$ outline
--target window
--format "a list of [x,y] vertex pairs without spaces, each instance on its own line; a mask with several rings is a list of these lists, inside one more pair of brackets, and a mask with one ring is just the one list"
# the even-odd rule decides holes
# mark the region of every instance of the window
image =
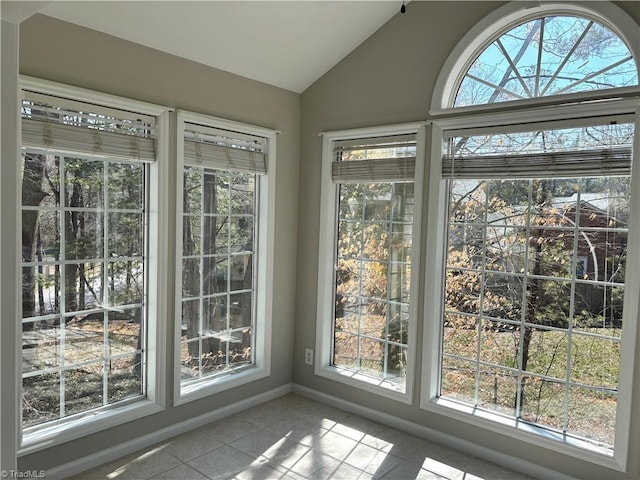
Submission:
[[[448,118],[436,120],[432,130],[432,163],[428,223],[439,226],[428,232],[427,268],[442,280],[427,288],[425,303],[425,345],[434,347],[427,353],[421,405],[426,409],[624,471],[628,450],[632,374],[624,358],[632,357],[638,310],[637,272],[625,268],[627,258],[636,258],[639,246],[627,242],[637,230],[633,214],[640,200],[633,195],[637,157],[637,99],[623,100],[624,96],[638,96],[638,69],[627,43],[606,16],[578,7],[541,6],[525,14],[515,3],[499,13],[504,17],[473,31],[483,42],[463,50],[471,56],[450,61],[439,82]],[[494,103],[511,103],[508,113],[487,113]],[[603,100],[603,90],[617,91],[618,99]],[[469,107],[480,113],[472,117],[455,113]],[[638,36],[637,24],[630,28],[632,39]],[[544,108],[559,97],[553,109]]]
[[[149,194],[150,184],[157,178],[156,155],[156,137],[160,121],[153,115],[100,106],[58,96],[60,90],[73,94],[71,89],[57,86],[55,97],[25,88],[22,106],[22,200],[21,204],[22,262],[22,400],[21,413],[24,445],[64,432],[68,439],[70,429],[106,418],[115,413],[132,412],[131,406],[147,406],[158,401],[155,390],[155,359],[148,355],[149,344],[155,344],[155,308],[149,305],[150,295],[155,298],[157,283],[148,277],[155,267],[150,264],[150,258],[157,255],[157,244],[148,237],[157,227],[157,219],[149,213],[151,204],[156,204]],[[117,101],[128,106],[127,100]]]
[[266,357],[269,313],[267,309],[267,260],[270,256],[267,245],[269,218],[268,176],[274,167],[272,154],[275,150],[275,132],[181,112],[180,121],[183,137],[181,157],[182,162],[178,201],[180,214],[178,244],[182,250],[178,267],[181,284],[178,289],[178,343],[180,402],[186,397],[193,398],[251,380],[265,374],[268,361]]
[[320,285],[331,285],[331,289],[321,296],[321,344],[317,347],[321,353],[320,374],[366,388],[406,400],[413,326],[412,281],[413,261],[412,248],[415,235],[415,221],[419,215],[419,193],[414,182],[417,168],[416,129],[404,126],[375,136],[362,137],[356,132],[325,134],[324,205],[323,225],[327,227],[322,237],[327,239],[325,255],[322,260]]
[[[629,216],[631,148],[634,132],[633,124],[619,123],[569,129],[449,138],[442,174],[449,183],[445,269],[440,397],[492,411],[609,449],[614,444],[622,314]],[[567,138],[583,138],[577,152]],[[592,270],[585,270],[587,252],[593,260]]]
[[480,53],[468,69],[459,87],[453,106],[478,105],[521,99],[628,86],[637,84],[637,68],[629,49],[618,35],[605,26],[593,20],[577,16],[557,15],[547,15],[519,24],[500,36]]

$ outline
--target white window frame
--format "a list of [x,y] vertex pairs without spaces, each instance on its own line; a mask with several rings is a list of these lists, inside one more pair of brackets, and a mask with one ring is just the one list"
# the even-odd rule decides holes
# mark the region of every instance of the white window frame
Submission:
[[[95,413],[81,414],[65,422],[58,422],[54,425],[36,426],[25,434],[20,421],[18,432],[18,456],[24,455],[125,423],[165,410],[165,386],[166,330],[161,320],[167,317],[167,274],[160,261],[168,256],[167,244],[168,228],[168,199],[159,192],[166,191],[168,186],[169,142],[169,116],[171,109],[165,107],[26,76],[20,76],[21,89],[124,110],[134,111],[156,117],[156,161],[148,165],[149,170],[148,203],[149,212],[147,231],[148,272],[145,279],[147,293],[146,364],[146,393],[145,398],[127,405],[105,409]],[[16,329],[16,345],[22,345],[22,329]],[[17,374],[17,392],[21,391],[22,376]],[[21,272],[21,258],[17,258],[17,273]],[[18,318],[22,318],[21,302],[17,302],[19,306]]]
[[[176,264],[174,330],[173,342],[174,350],[174,406],[180,405],[258,380],[269,376],[271,371],[271,346],[273,309],[275,210],[276,142],[277,131],[270,129],[186,111],[177,111],[176,210]],[[254,287],[256,307],[256,316],[254,320],[255,338],[254,365],[248,368],[222,375],[203,378],[199,381],[191,382],[186,386],[181,384],[180,365],[182,302],[181,273],[182,269],[183,199],[184,138],[185,122],[267,138],[268,143],[267,164],[267,174],[257,176],[258,196],[257,229],[255,233],[257,241],[254,252],[257,257],[257,275]]]
[[[418,295],[420,291],[419,282],[419,268],[422,216],[422,186],[424,182],[424,168],[426,128],[425,123],[411,123],[396,125],[327,132],[321,134],[323,138],[322,157],[320,225],[318,271],[318,290],[314,373],[319,376],[407,404],[412,403],[415,372],[417,336]],[[407,372],[405,389],[401,392],[396,385],[376,378],[331,365],[331,358],[334,310],[337,227],[338,185],[332,181],[331,172],[333,159],[333,142],[338,140],[368,138],[400,134],[416,134],[416,160],[414,186],[414,216],[412,228],[412,245],[411,276],[408,341],[407,350]]]
[[[614,452],[598,448],[589,443],[568,437],[556,439],[550,438],[549,431],[498,415],[437,397],[439,384],[442,330],[442,299],[444,284],[444,271],[448,194],[446,180],[442,179],[441,164],[445,131],[495,126],[497,132],[509,125],[559,121],[572,118],[604,116],[614,114],[631,114],[635,116],[636,132],[634,139],[630,211],[640,211],[640,137],[637,130],[640,125],[640,108],[636,99],[557,107],[553,109],[535,108],[519,112],[454,117],[435,121],[431,127],[430,165],[427,206],[428,229],[426,233],[426,271],[433,280],[425,284],[424,307],[425,328],[423,334],[423,372],[420,408],[559,452],[620,471],[627,471],[631,430],[631,409],[634,386],[633,367],[636,345],[637,326],[640,321],[640,272],[632,267],[626,272],[617,414]],[[628,227],[628,259],[640,258],[640,218],[632,215]]]

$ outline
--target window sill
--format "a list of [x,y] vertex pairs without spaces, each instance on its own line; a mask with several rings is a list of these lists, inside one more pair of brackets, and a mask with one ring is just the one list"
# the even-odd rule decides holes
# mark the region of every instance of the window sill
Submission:
[[253,366],[234,373],[234,372],[217,377],[205,377],[201,379],[182,384],[178,383],[177,394],[174,403],[175,406],[181,405],[196,400],[264,378],[269,376],[269,371],[265,368]]
[[407,404],[411,404],[411,396],[406,390],[406,386],[398,384],[371,376],[337,367],[329,366],[316,368],[315,374],[322,377],[326,378],[388,398],[394,400]]
[[439,414],[526,442],[531,443],[564,454],[618,471],[625,471],[624,464],[616,459],[613,451],[578,438],[566,436],[528,423],[515,420],[499,414],[465,405],[452,400],[441,398],[434,398],[421,403],[421,408]]
[[112,408],[80,415],[76,418],[71,417],[66,421],[50,426],[35,427],[30,431],[24,432],[22,442],[17,455],[22,456],[101,431],[125,423],[163,411],[163,406],[151,400],[145,399],[125,406]]

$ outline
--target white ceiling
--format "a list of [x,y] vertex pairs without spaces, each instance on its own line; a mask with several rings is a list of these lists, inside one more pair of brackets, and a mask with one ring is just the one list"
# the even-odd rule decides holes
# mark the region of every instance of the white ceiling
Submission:
[[353,1],[209,1],[53,1],[39,11],[43,14],[80,25],[236,74],[300,93],[347,55],[400,10],[403,0]]

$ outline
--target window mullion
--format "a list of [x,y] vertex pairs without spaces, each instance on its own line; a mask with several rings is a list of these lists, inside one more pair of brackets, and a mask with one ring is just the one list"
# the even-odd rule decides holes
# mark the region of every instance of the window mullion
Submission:
[[366,243],[366,238],[365,234],[366,224],[367,194],[365,193],[363,197],[361,218],[360,241],[360,249],[358,253],[359,276],[358,281],[358,305],[359,309],[358,316],[358,323],[356,345],[356,365],[357,371],[360,371],[362,367],[361,348],[362,328],[362,318],[364,314],[363,307],[363,290],[364,288],[363,283],[366,273],[364,269],[364,251]]
[[67,288],[66,269],[67,271],[66,256],[66,212],[65,208],[66,200],[66,157],[60,154],[59,159],[59,184],[60,234],[60,251],[59,253],[61,262],[60,267],[60,328],[59,332],[60,338],[59,360],[61,369],[59,375],[59,386],[60,418],[65,417],[65,382],[66,334],[66,318],[67,308],[66,304]]
[[481,373],[481,358],[483,325],[484,303],[485,290],[487,275],[486,266],[487,244],[487,234],[488,216],[491,188],[490,182],[487,182],[487,191],[485,195],[484,206],[482,232],[483,230],[482,262],[480,272],[483,280],[480,285],[479,308],[477,319],[477,332],[476,367],[474,393],[474,405],[478,406],[479,402],[480,381]]
[[[499,48],[503,54],[509,65],[511,69],[516,76],[519,82],[528,96],[531,98],[532,94],[521,75],[518,68],[514,63],[513,60],[500,39],[499,38],[496,42]],[[539,77],[539,62],[538,64],[538,71],[536,77],[536,84]],[[541,26],[540,40],[542,41],[542,28]]]
[[[566,433],[568,429],[569,417],[569,406],[570,390],[572,383],[571,379],[572,367],[572,346],[573,327],[575,316],[576,273],[578,257],[578,247],[580,231],[581,199],[582,188],[578,187],[574,221],[573,222],[573,246],[571,266],[571,286],[569,315],[567,333],[567,353],[563,405],[563,432]],[[582,187],[583,182],[579,185]]]
[[204,241],[205,233],[205,206],[204,197],[206,177],[206,168],[199,169],[201,190],[200,188],[200,237],[199,241],[200,245],[199,268],[199,290],[198,294],[199,298],[198,335],[198,376],[203,377],[203,366],[202,362],[203,352],[203,333],[204,328],[203,321],[205,313],[204,308],[204,258],[205,246]]
[[256,344],[257,335],[256,331],[261,326],[257,321],[257,292],[263,287],[259,283],[259,268],[256,253],[261,240],[258,220],[261,214],[260,209],[262,208],[258,200],[261,194],[260,190],[261,178],[253,174],[252,179],[254,189],[252,225],[253,230],[253,241],[251,251],[252,279],[252,284],[251,299],[252,303],[251,308],[252,319],[251,324],[251,355],[250,359],[251,363],[255,365],[256,361]]
[[[109,234],[109,204],[108,179],[110,162],[106,161],[103,164],[103,217],[102,221],[103,225],[103,248],[102,271],[101,279],[103,284],[101,290],[103,306],[111,307],[110,296],[114,293],[109,291]],[[111,348],[109,336],[109,311],[106,307],[103,311],[103,401],[103,405],[108,405],[108,381],[110,373],[111,362],[110,358],[111,354]]]
[[524,340],[527,318],[528,287],[530,255],[531,217],[532,211],[531,207],[533,198],[533,190],[532,180],[528,180],[528,203],[526,213],[526,236],[525,249],[524,260],[525,258],[522,284],[523,284],[522,298],[521,319],[520,323],[517,368],[518,371],[516,389],[516,401],[515,418],[519,420],[522,414],[522,390],[524,379],[523,363],[524,347]]
[[389,343],[389,339],[390,307],[393,276],[393,220],[396,207],[395,200],[396,183],[393,183],[391,195],[392,207],[390,210],[387,223],[388,231],[388,240],[387,253],[388,257],[387,262],[387,284],[386,295],[385,318],[384,332],[383,351],[383,378],[388,378],[388,365]]
[[226,330],[228,333],[224,343],[225,363],[225,368],[229,370],[230,366],[229,356],[231,323],[231,304],[232,272],[232,254],[231,250],[232,240],[232,225],[233,223],[232,210],[231,206],[233,173],[229,172],[227,189],[228,201],[226,211],[228,225],[227,230],[227,250],[226,254],[227,258],[226,299],[227,304],[226,313]]
[[546,18],[542,18],[540,21],[540,30],[538,44],[538,52],[537,59],[535,80],[534,97],[538,97],[539,95],[540,80],[542,60],[542,55],[543,49],[545,28]]

